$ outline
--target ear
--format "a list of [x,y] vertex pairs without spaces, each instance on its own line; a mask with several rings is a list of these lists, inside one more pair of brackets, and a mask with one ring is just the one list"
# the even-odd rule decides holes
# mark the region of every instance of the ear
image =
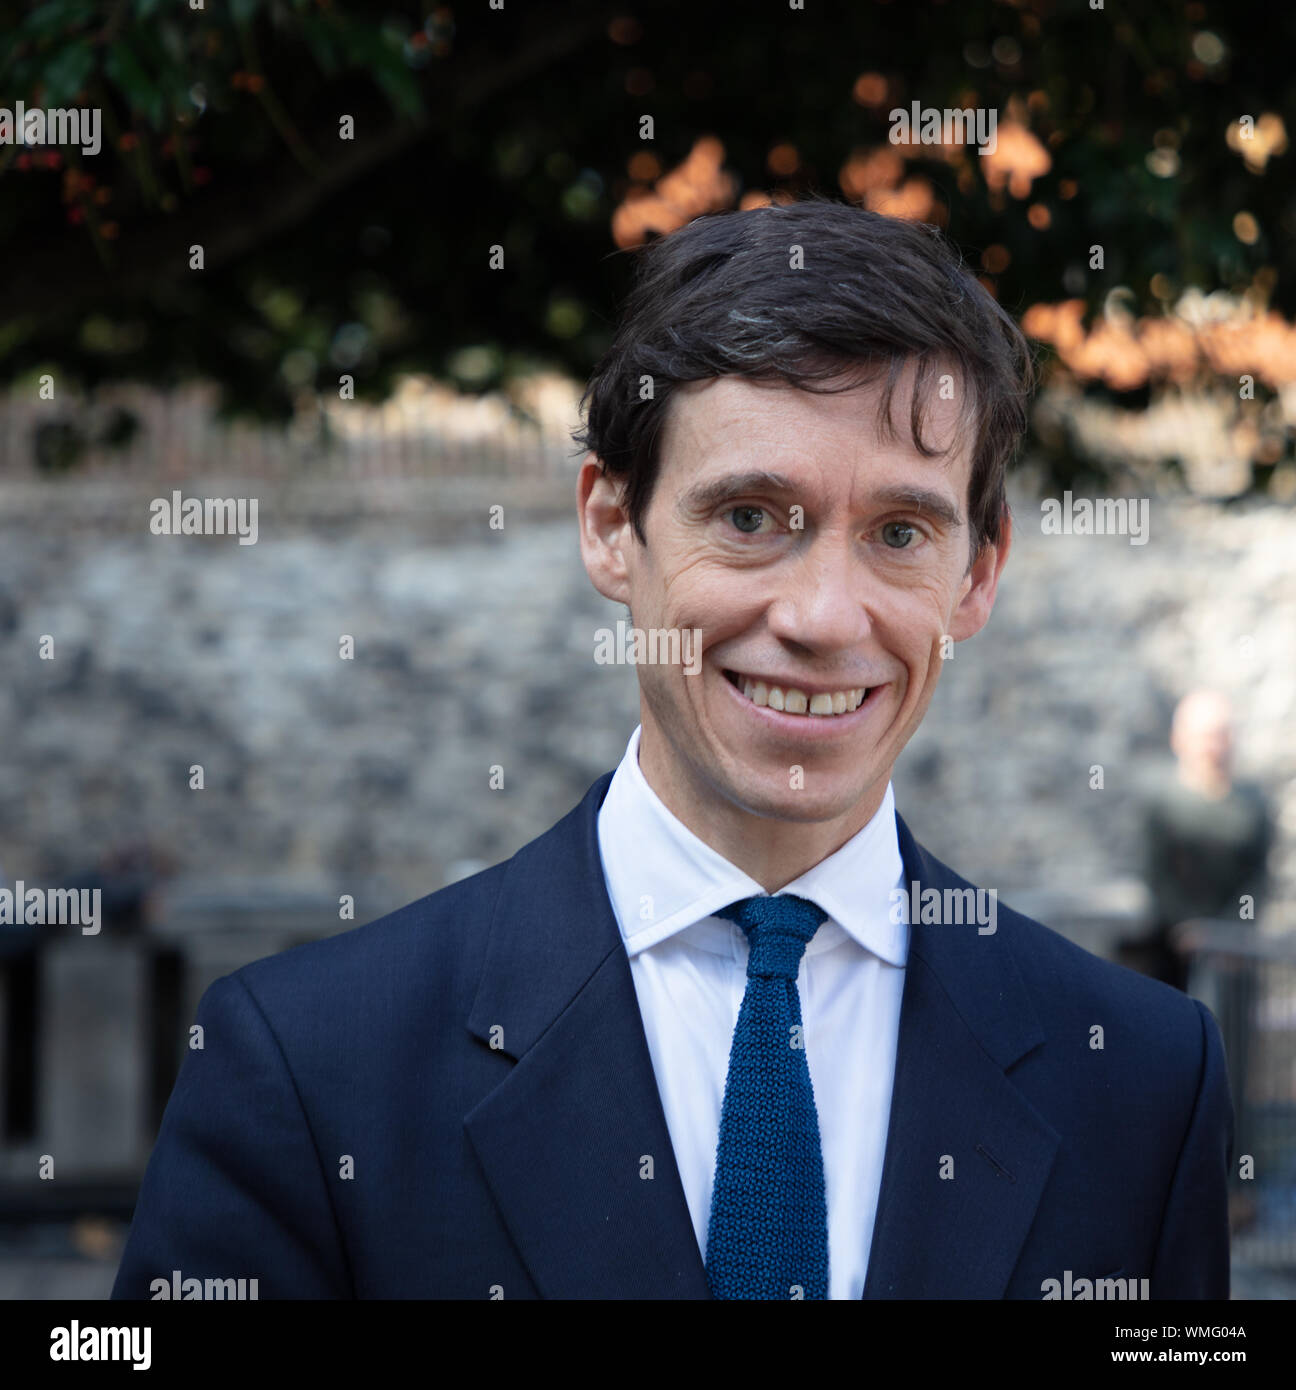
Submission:
[[628,548],[636,543],[626,510],[622,503],[623,485],[604,473],[601,462],[592,452],[584,457],[577,481],[577,504],[580,547],[583,563],[594,587],[606,598],[628,605],[630,594],[627,558]]
[[949,635],[956,641],[963,641],[979,632],[988,621],[996,599],[998,583],[1010,551],[1012,536],[1012,521],[1010,513],[1005,509],[1001,519],[999,544],[995,545],[984,545],[963,581],[964,591],[951,619]]

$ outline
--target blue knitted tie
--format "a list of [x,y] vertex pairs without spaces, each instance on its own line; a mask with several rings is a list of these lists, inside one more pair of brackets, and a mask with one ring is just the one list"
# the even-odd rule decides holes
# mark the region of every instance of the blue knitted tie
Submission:
[[813,903],[793,895],[749,897],[715,913],[742,927],[750,946],[746,987],[733,1037],[720,1126],[707,1246],[706,1271],[711,1294],[718,1299],[789,1300],[798,1287],[805,1299],[827,1300],[828,1252],[825,1180],[818,1119],[801,1029],[802,1017],[796,979],[802,954],[827,914]]

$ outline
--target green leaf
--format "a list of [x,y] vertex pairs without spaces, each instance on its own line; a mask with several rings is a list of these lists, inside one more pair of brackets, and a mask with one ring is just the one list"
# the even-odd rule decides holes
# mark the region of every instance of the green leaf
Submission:
[[419,116],[424,108],[418,85],[404,59],[400,40],[366,25],[350,25],[347,41],[355,65],[369,70],[394,107],[407,116]]
[[155,85],[173,112],[187,111],[192,107],[187,94],[192,83],[190,66],[186,61],[182,42],[176,30],[167,24],[140,27],[132,35],[136,60],[140,67],[155,75]]
[[376,68],[375,77],[394,107],[404,115],[415,117],[421,114],[424,106],[417,85],[408,69],[399,60],[395,63],[383,63]]
[[310,48],[321,71],[328,75],[336,74],[340,65],[340,56],[334,37],[333,29],[329,22],[317,16],[304,14],[299,21],[301,32],[307,44]]
[[155,129],[161,127],[164,113],[164,102],[162,93],[145,71],[132,51],[120,40],[112,45],[105,63],[105,71],[112,82],[123,92],[131,106],[143,112]]
[[84,84],[94,67],[94,52],[89,42],[84,40],[70,43],[53,56],[44,67],[42,74],[45,104],[53,108],[68,104]]
[[47,3],[38,4],[23,21],[20,28],[23,35],[33,38],[57,34],[63,35],[70,29],[95,19],[97,7],[95,0],[47,0]]

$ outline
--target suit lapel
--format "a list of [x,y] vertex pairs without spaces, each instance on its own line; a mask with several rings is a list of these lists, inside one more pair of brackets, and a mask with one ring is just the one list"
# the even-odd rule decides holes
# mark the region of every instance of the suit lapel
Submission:
[[467,1027],[486,1043],[494,1035],[516,1064],[500,1084],[467,1114],[464,1125],[503,1220],[540,1294],[548,1298],[708,1298],[709,1290],[662,1109],[629,965],[608,897],[597,846],[597,815],[612,774],[596,781],[579,807],[509,861],[492,920],[483,973]]
[[[706,1298],[710,1296],[655,1080],[629,965],[608,898],[597,846],[597,813],[613,774],[601,776],[574,811],[509,861],[491,921],[484,968],[467,1026],[485,1044],[494,1036],[516,1065],[464,1118],[465,1129],[507,1229],[540,1294],[548,1298]],[[1004,1073],[1045,1038],[1006,941],[975,927],[912,923],[886,1152],[864,1298],[1002,1298],[1049,1175],[1059,1139]],[[971,886],[919,846],[897,813],[897,829],[907,882],[941,890]]]
[[[1000,933],[979,935],[976,925],[915,924],[911,928],[887,1146],[864,1298],[1002,1298],[1032,1223],[1060,1140],[1004,1073],[1045,1038],[1006,941]],[[920,848],[897,813],[897,827],[907,883],[940,890],[972,886]]]

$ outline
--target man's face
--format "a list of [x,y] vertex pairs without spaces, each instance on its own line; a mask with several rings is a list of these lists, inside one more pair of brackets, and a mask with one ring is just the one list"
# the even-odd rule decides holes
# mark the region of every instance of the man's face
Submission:
[[675,394],[663,440],[660,472],[644,524],[647,545],[640,545],[619,507],[619,490],[587,459],[581,482],[582,549],[590,576],[601,593],[630,607],[635,628],[701,629],[701,671],[688,675],[684,665],[638,665],[643,729],[640,759],[646,778],[671,806],[703,818],[741,812],[790,821],[869,820],[880,802],[896,758],[921,721],[940,677],[942,641],[960,641],[978,631],[989,616],[1009,537],[970,568],[967,499],[971,463],[955,401],[929,401],[925,439],[953,449],[947,457],[925,458],[907,435],[913,370],[906,370],[892,403],[898,438],[879,432],[880,382],[837,394],[816,394],[731,377],[692,384]]
[[1232,757],[1232,712],[1228,701],[1214,691],[1199,691],[1184,697],[1177,708],[1172,725],[1171,746],[1179,759],[1195,768],[1203,767],[1221,775],[1230,772]]

